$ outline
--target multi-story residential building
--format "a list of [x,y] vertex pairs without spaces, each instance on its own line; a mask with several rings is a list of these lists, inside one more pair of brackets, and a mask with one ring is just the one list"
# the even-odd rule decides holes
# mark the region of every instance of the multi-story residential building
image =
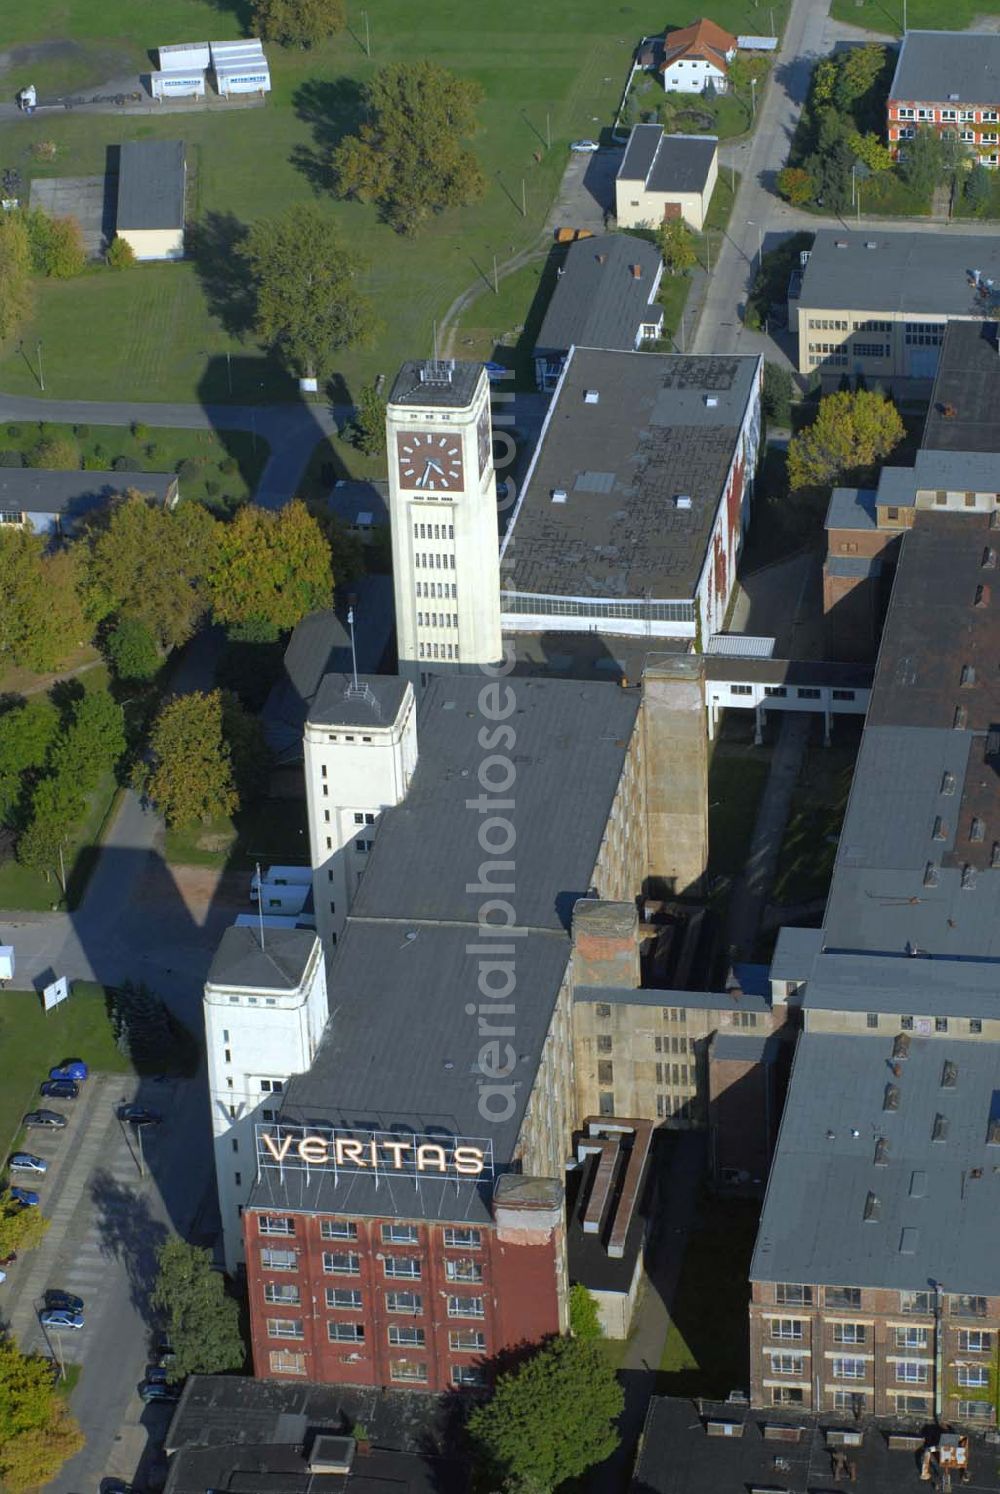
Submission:
[[402,675],[418,686],[434,673],[467,671],[498,662],[502,655],[499,603],[498,524],[488,378],[483,364],[445,360],[405,362],[396,379],[387,404],[388,471],[398,658]]
[[1000,158],[1000,36],[991,32],[907,31],[903,38],[887,102],[887,137],[894,154],[905,152],[906,144],[921,129],[932,129],[940,136],[961,142],[967,154],[985,166],[996,167]]
[[789,327],[798,334],[798,372],[835,384],[846,374],[878,380],[917,393],[928,390],[936,372],[947,322],[952,319],[982,322],[1000,302],[1000,240],[980,234],[951,240],[947,235],[822,229],[817,232],[812,250],[803,251],[804,269],[793,277],[789,292]]
[[669,638],[698,646],[722,626],[733,592],[760,445],[762,360],[755,356],[698,357],[576,348],[568,355],[502,547],[502,624],[519,645],[524,635],[555,634],[570,648],[573,634],[651,640]]
[[992,577],[997,565],[993,513],[916,509],[902,541],[871,699],[822,929],[779,944],[771,982],[800,1011],[802,1027],[751,1271],[751,1381],[754,1404],[995,1423],[1000,1281],[990,1246],[996,1209],[991,1193],[1000,1134],[997,1080],[1000,1027],[995,1000],[1000,868],[998,621]]
[[292,1075],[306,1071],[316,1054],[328,1016],[325,962],[319,940],[312,931],[234,926],[225,931],[207,976],[203,1003],[209,1093],[217,1184],[226,1269],[234,1273],[243,1260],[242,1212],[256,1175],[255,1125],[272,1123],[281,1107],[283,1091]]

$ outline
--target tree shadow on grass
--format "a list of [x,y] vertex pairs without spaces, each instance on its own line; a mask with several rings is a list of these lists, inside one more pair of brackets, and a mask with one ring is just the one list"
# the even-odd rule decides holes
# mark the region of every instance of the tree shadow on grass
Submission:
[[246,267],[240,252],[248,233],[248,226],[231,213],[210,211],[187,232],[187,253],[194,263],[211,311],[231,335],[243,336],[252,328],[254,314],[254,298]]
[[304,175],[316,192],[332,191],[335,185],[330,162],[332,151],[346,136],[355,132],[363,119],[365,110],[365,95],[363,87],[354,78],[343,77],[333,80],[317,78],[309,79],[298,88],[293,96],[293,106],[299,119],[310,126],[313,136],[313,146],[297,145],[290,154],[290,163]]

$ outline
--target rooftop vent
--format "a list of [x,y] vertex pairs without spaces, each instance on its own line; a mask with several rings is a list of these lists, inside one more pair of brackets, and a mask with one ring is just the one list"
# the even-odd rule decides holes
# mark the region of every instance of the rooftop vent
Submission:
[[704,394],[704,403],[707,408],[716,408],[718,405],[718,399],[717,395],[711,394]]
[[685,510],[690,510],[692,507],[692,499],[690,495],[677,494],[674,499],[674,505],[676,509]]
[[355,1438],[348,1436],[318,1434],[312,1443],[307,1464],[308,1471],[312,1474],[350,1474],[356,1450]]
[[864,1222],[879,1222],[881,1211],[881,1203],[877,1195],[872,1191],[868,1191],[866,1199],[863,1214]]
[[943,841],[947,839],[948,831],[948,827],[942,816],[936,816],[934,822],[932,836],[935,841]]
[[889,1082],[885,1087],[882,1109],[886,1112],[892,1112],[898,1110],[900,1102],[900,1091],[898,1085]]
[[904,1227],[901,1232],[899,1248],[899,1253],[910,1255],[916,1255],[919,1244],[919,1230],[914,1227]]
[[990,597],[990,589],[988,585],[981,584],[976,587],[974,599],[974,606],[979,607],[985,607],[989,605]]
[[995,569],[997,566],[997,553],[995,549],[988,546],[983,549],[981,560],[981,567],[985,569]]
[[911,1038],[909,1033],[901,1032],[894,1037],[892,1052],[892,1059],[895,1061],[907,1059],[910,1055],[911,1043]]
[[960,95],[957,93],[949,93],[948,98],[949,102],[958,102],[960,99]]
[[953,719],[953,728],[957,730],[962,730],[966,728],[968,720],[968,709],[964,706],[960,705],[955,708]]
[[889,1158],[889,1143],[887,1139],[883,1137],[879,1137],[876,1142],[874,1158],[874,1165],[878,1167],[883,1167],[888,1166]]
[[928,861],[925,866],[923,878],[923,886],[926,888],[932,888],[937,886],[939,881],[939,870],[936,864],[932,861]]
[[940,792],[943,795],[953,795],[955,791],[956,781],[954,773],[945,770],[942,777]]
[[868,250],[873,250],[877,249],[878,245],[877,241],[870,240],[866,241],[865,248]]
[[969,864],[965,864],[962,868],[960,885],[962,890],[975,890],[977,880],[975,868]]
[[848,241],[840,239],[835,241],[835,248],[842,250],[846,250],[848,247]]
[[584,400],[585,404],[594,405],[598,404],[600,397],[599,391],[595,389],[586,389],[584,392]]
[[558,504],[565,504],[567,500],[567,495],[566,490],[560,488],[551,489],[551,502]]
[[634,263],[630,267],[633,278],[637,280],[642,279],[642,266],[638,263]]
[[974,685],[976,681],[975,667],[967,663],[962,665],[960,676],[960,685],[969,687]]
[[605,263],[607,259],[607,255],[604,253],[598,253],[595,257],[597,263],[601,264]]
[[932,1142],[944,1142],[947,1138],[949,1126],[948,1117],[938,1112],[935,1116],[932,1128]]
[[955,1089],[957,1086],[958,1070],[957,1064],[951,1060],[944,1060],[940,1081],[941,1088],[948,1089]]
[[420,366],[419,377],[421,383],[439,385],[451,385],[453,377],[455,364],[453,359],[433,359]]
[[982,818],[974,816],[971,822],[969,836],[970,842],[977,843],[983,842],[985,838],[985,822]]
[[927,1188],[927,1173],[923,1170],[914,1170],[911,1174],[909,1189],[909,1196],[913,1198],[922,1198],[926,1196]]

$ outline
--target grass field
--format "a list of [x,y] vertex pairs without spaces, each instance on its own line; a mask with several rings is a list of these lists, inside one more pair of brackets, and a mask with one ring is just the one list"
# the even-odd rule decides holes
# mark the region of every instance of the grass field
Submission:
[[712,877],[734,877],[742,871],[748,855],[760,801],[770,768],[769,749],[717,743],[711,757],[708,780],[709,802],[709,872]]
[[309,852],[304,799],[263,800],[232,817],[170,830],[166,833],[166,858],[171,863],[251,870],[256,861],[269,864],[299,865],[307,861]]
[[[961,30],[969,28],[977,16],[997,14],[997,5],[989,0],[960,0],[947,4],[942,0],[907,0],[905,15],[908,29]],[[832,0],[829,13],[833,19],[889,35],[902,35],[903,0]]]
[[130,1062],[117,1050],[107,1016],[103,988],[88,982],[73,982],[70,998],[48,1014],[43,1012],[39,995],[33,991],[7,991],[0,993],[0,1049],[4,1056],[4,1083],[0,1088],[0,1146],[18,1133],[21,1116],[32,1107],[39,1082],[46,1077],[49,1069],[67,1056],[80,1056],[94,1069],[113,1072],[130,1072]]
[[657,1394],[722,1398],[747,1383],[749,1367],[747,1308],[749,1297],[748,1275],[760,1208],[750,1201],[704,1198],[686,1247],[657,1378]]
[[[567,141],[611,126],[635,42],[664,23],[660,13],[609,9],[599,0],[558,1],[541,8],[531,0],[513,0],[500,11],[472,12],[458,0],[434,0],[423,8],[387,0],[373,16],[371,60],[357,40],[360,11],[352,12],[350,29],[314,51],[269,49],[274,87],[266,108],[235,113],[183,114],[152,120],[134,116],[39,116],[10,125],[6,163],[31,174],[72,175],[102,171],[107,148],[127,139],[182,135],[188,146],[192,183],[192,260],[184,264],[140,267],[118,274],[98,269],[73,282],[39,284],[36,319],[23,330],[26,348],[43,340],[47,395],[148,399],[229,399],[225,353],[233,354],[234,400],[263,386],[264,398],[290,398],[292,387],[241,331],[241,288],[231,246],[243,225],[313,194],[371,266],[365,278],[383,322],[373,346],[344,356],[342,392],[352,393],[377,371],[391,376],[403,357],[430,351],[432,326],[485,265],[535,243],[565,165]],[[359,88],[382,63],[427,56],[482,83],[486,95],[476,147],[490,184],[483,203],[443,214],[416,240],[403,239],[379,221],[375,207],[334,201],[324,183],[329,149],[358,119]],[[241,31],[244,13],[226,17],[200,0],[167,0],[152,10],[132,0],[42,0],[18,13],[4,45],[63,38],[130,52],[133,66],[149,66],[138,46]],[[11,345],[0,359],[0,387],[15,393],[37,393],[32,371]],[[754,30],[758,13],[749,0],[719,0],[712,17],[735,32]],[[48,138],[58,146],[55,160],[42,166],[32,158],[31,145]],[[670,24],[682,24],[701,14],[696,0],[683,0]],[[32,75],[44,93],[44,55]],[[524,180],[528,215],[519,210]],[[543,146],[548,119],[553,147]]]
[[[124,458],[128,471],[175,472],[182,461],[193,460],[200,464],[197,476],[184,478],[179,486],[183,497],[219,509],[248,500],[252,495],[268,455],[267,443],[248,432],[153,428],[134,434],[130,427],[77,427],[45,422],[44,429],[34,422],[0,426],[0,450],[28,453],[43,435],[68,439],[78,446],[82,463],[110,469],[115,458]],[[232,459],[237,465],[236,471],[223,471],[222,466]]]
[[828,890],[857,755],[860,725],[856,718],[837,718],[835,739],[830,747],[814,746],[810,748],[792,799],[791,813],[779,854],[773,896],[775,903],[794,904],[825,897]]

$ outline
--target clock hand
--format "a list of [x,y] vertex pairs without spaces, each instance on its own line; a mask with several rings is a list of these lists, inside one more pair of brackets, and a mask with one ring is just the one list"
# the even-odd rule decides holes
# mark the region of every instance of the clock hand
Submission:
[[418,480],[417,486],[424,486],[428,480],[429,473],[431,468],[434,464],[428,460],[425,465],[424,472]]
[[444,476],[443,468],[435,461],[428,461],[428,468],[433,468],[439,475]]

